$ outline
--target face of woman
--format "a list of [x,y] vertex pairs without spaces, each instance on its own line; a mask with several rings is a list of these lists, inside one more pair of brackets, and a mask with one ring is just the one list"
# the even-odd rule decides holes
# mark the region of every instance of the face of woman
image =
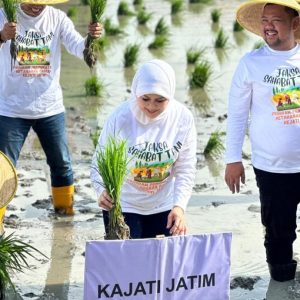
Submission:
[[139,97],[137,102],[139,107],[146,115],[148,118],[153,119],[160,115],[167,107],[169,102],[169,100],[162,96],[155,94],[146,94]]

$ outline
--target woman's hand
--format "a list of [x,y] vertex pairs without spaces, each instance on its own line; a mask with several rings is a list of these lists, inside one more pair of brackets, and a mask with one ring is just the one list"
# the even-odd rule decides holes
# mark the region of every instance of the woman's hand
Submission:
[[109,195],[105,189],[101,194],[99,198],[98,203],[99,207],[100,207],[108,211],[112,209],[114,205],[113,202],[113,200]]
[[182,208],[178,206],[175,206],[168,215],[167,228],[170,229],[170,234],[175,235],[182,235],[186,234],[187,229],[184,216],[184,212]]

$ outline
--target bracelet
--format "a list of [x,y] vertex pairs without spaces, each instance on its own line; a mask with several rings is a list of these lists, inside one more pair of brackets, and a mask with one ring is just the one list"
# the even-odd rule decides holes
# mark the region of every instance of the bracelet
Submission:
[[0,44],[3,43],[7,42],[6,41],[2,39],[1,34],[1,30],[0,32]]

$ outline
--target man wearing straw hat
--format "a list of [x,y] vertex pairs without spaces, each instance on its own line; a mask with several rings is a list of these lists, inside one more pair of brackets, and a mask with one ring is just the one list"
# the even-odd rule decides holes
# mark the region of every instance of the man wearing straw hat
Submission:
[[252,149],[252,162],[260,195],[262,223],[265,227],[265,240],[266,256],[271,277],[278,281],[287,281],[295,278],[297,263],[293,258],[293,243],[296,238],[297,206],[300,200],[300,190],[298,188],[300,181],[300,47],[298,43],[300,39],[299,18],[300,5],[294,0],[272,0],[268,1],[252,0],[241,5],[237,11],[237,20],[246,29],[262,37],[265,41],[266,45],[245,55],[240,61],[233,78],[229,96],[226,150],[226,163],[225,180],[232,193],[239,192],[240,188],[240,182],[245,183],[245,175],[242,160],[242,146],[250,114],[249,131]]
[[[82,58],[86,40],[76,31],[72,22],[64,12],[49,5],[68,1],[66,0],[22,0],[17,9],[17,22],[8,22],[4,11],[0,10],[0,127],[0,148],[12,161],[15,166],[28,133],[31,127],[36,132],[47,158],[47,162],[50,167],[52,188],[53,204],[56,212],[67,215],[73,215],[73,196],[74,192],[73,175],[67,141],[65,126],[65,117],[62,92],[60,84],[61,50],[61,43],[73,55]],[[88,31],[93,38],[99,38],[102,29],[99,23],[89,24]],[[11,45],[15,42],[15,51],[11,51]]]
[[13,165],[9,159],[4,153],[0,151],[0,206],[0,234],[4,233],[3,232],[3,223],[5,208],[10,201],[11,201],[15,194],[17,186],[17,177],[15,169]]

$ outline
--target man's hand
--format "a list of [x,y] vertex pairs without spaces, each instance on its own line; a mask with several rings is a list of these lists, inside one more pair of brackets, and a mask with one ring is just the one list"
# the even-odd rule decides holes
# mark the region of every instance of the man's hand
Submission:
[[182,208],[178,206],[175,206],[171,211],[168,216],[167,224],[167,228],[170,229],[170,234],[175,235],[185,235],[187,230],[184,216],[184,212]]
[[99,23],[94,23],[90,24],[88,28],[90,36],[95,39],[99,38],[101,36],[102,32],[102,25]]
[[227,164],[225,172],[225,181],[231,192],[234,194],[235,192],[239,193],[240,189],[240,183],[241,181],[244,185],[245,183],[245,174],[244,167],[242,163],[243,162],[234,162],[236,163],[231,163]]
[[10,23],[5,23],[4,27],[3,28],[0,32],[1,38],[1,40],[6,41],[15,38],[16,32],[16,23],[12,22],[8,22]]

